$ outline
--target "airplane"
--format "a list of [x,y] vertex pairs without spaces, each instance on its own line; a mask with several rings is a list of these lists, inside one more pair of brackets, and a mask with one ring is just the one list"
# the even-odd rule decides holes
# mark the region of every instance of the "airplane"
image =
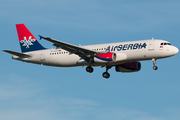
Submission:
[[40,39],[43,39],[53,43],[56,48],[50,49],[44,48],[27,28],[24,24],[16,24],[16,27],[20,45],[22,53],[17,52],[8,50],[2,50],[5,52],[12,54],[12,59],[21,61],[31,63],[42,65],[58,67],[68,67],[83,66],[87,66],[86,69],[87,72],[91,73],[94,71],[93,67],[96,66],[106,67],[106,71],[101,75],[105,78],[109,78],[111,76],[108,72],[109,68],[115,67],[116,72],[135,72],[140,71],[141,67],[141,63],[138,61],[152,60],[153,64],[153,69],[156,70],[159,68],[156,65],[156,60],[169,57],[175,55],[179,52],[178,48],[172,45],[168,41],[151,38],[153,39],[134,41],[125,42],[111,43],[101,44],[81,46],[77,46],[48,37],[44,37],[39,34]]

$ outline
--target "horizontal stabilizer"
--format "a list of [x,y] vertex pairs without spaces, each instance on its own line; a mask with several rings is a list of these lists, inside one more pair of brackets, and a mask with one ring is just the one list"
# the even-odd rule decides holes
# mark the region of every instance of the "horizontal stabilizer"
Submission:
[[32,56],[22,53],[20,53],[8,50],[3,50],[3,51],[11,54],[14,55],[21,57],[30,57]]

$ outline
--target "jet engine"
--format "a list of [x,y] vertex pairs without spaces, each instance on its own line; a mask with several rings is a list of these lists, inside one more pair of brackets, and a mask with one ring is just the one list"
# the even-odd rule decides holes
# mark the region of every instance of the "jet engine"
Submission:
[[105,53],[99,54],[94,57],[94,62],[96,63],[109,62],[115,62],[116,58],[116,54],[112,52],[108,52],[110,53]]
[[136,72],[140,70],[141,68],[141,63],[139,62],[130,62],[126,63],[118,65],[115,66],[116,72]]
[[96,63],[109,62],[113,62],[122,61],[127,59],[127,55],[124,53],[118,53],[108,52],[110,53],[105,53],[99,54],[94,57],[94,62]]

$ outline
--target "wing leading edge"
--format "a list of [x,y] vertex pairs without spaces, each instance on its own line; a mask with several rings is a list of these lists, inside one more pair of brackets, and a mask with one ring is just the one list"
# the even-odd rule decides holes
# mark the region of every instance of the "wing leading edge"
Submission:
[[67,43],[57,40],[47,37],[43,37],[39,35],[41,40],[42,38],[50,42],[54,43],[53,45],[57,47],[58,48],[60,48],[66,50],[70,52],[70,54],[75,54],[81,57],[81,58],[87,60],[85,61],[89,61],[90,57],[92,57],[98,54],[102,54],[101,53],[93,51],[93,50],[88,49],[78,46]]

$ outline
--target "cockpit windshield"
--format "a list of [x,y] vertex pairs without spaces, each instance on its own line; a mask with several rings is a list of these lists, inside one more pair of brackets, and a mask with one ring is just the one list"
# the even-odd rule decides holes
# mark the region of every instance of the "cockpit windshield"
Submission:
[[172,45],[169,43],[162,43],[159,45]]

